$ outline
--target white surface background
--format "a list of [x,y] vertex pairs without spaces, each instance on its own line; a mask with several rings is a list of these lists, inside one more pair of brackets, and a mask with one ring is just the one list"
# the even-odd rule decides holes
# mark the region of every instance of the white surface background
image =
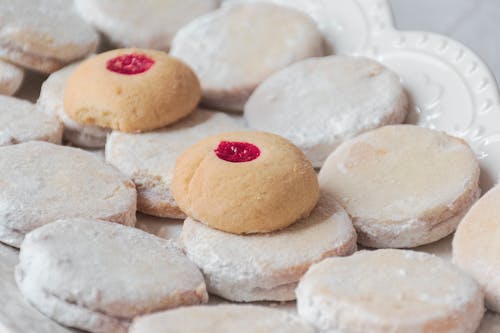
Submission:
[[426,30],[449,36],[461,42],[470,48],[482,58],[490,68],[496,78],[497,82],[500,82],[500,0],[389,0],[393,9],[396,28],[403,30]]

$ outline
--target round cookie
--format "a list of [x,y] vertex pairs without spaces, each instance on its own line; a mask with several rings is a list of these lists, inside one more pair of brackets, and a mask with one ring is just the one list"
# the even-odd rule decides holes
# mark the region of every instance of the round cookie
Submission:
[[138,210],[144,213],[160,217],[179,218],[186,217],[176,203],[171,192],[171,186],[175,161],[185,149],[207,136],[238,129],[243,129],[243,125],[238,120],[223,113],[202,110],[198,110],[178,123],[163,129],[151,132],[138,134],[132,134],[115,131],[109,136],[106,146],[106,160],[116,167],[126,175],[130,177],[135,184],[138,192]]
[[74,11],[73,2],[65,0],[0,0],[0,22],[2,22],[0,29],[0,57],[27,68],[46,73],[52,72],[71,62],[83,58],[95,51],[98,41],[98,33]]
[[173,37],[180,28],[196,17],[217,8],[218,0],[149,0],[145,1],[125,0],[76,0],[76,8],[83,18],[94,25],[102,32],[116,45],[123,47],[135,47],[168,50]]
[[500,312],[500,281],[498,272],[500,272],[500,261],[497,255],[499,249],[500,231],[500,208],[498,204],[500,200],[500,186],[496,186],[488,192],[473,206],[460,223],[455,234],[453,241],[453,262],[477,280],[485,293],[487,307],[493,311]]
[[24,296],[31,304],[44,314],[62,324],[92,332],[107,333],[125,333],[132,318],[139,315],[186,305],[198,304],[207,302],[208,298],[202,274],[172,241],[163,239],[137,229],[103,221],[88,219],[67,219],[51,223],[29,233],[21,247],[19,262],[15,271],[17,285]]
[[23,81],[24,75],[24,70],[14,65],[4,61],[0,61],[0,95],[12,95],[16,93],[20,87]]
[[320,187],[334,196],[350,215],[359,237],[357,242],[368,247],[414,247],[438,240],[453,232],[461,219],[480,194],[479,181],[479,165],[473,152],[466,142],[441,132],[410,125],[396,125],[383,127],[361,135],[342,144],[329,156],[319,174]]
[[275,72],[299,60],[310,57],[323,55],[323,42],[322,37],[315,24],[308,16],[292,9],[265,3],[246,3],[242,4],[227,5],[218,10],[195,19],[180,30],[173,40],[171,54],[183,60],[194,69],[201,81],[203,101],[207,106],[236,111],[242,111],[244,104],[254,89],[266,78]]
[[307,59],[287,67],[264,81],[253,93],[245,106],[245,117],[250,127],[258,130],[271,132],[283,136],[299,147],[311,161],[314,167],[321,167],[328,156],[340,143],[363,132],[388,124],[402,123],[406,117],[408,101],[398,76],[378,62],[364,58],[345,56],[332,56],[328,57]]
[[57,118],[46,114],[37,109],[35,105],[27,101],[7,96],[0,96],[0,146],[15,144],[34,140],[51,142],[57,144],[61,144],[62,132],[63,128]]
[[352,254],[356,249],[356,233],[346,212],[329,195],[322,195],[317,205],[309,217],[301,220],[287,228],[270,234],[236,235],[212,229],[190,218],[185,221],[180,238],[180,242],[189,258],[201,269],[205,277],[209,292],[232,301],[242,302],[259,301],[286,301],[295,299],[294,291],[298,282],[310,265],[330,256],[344,256]]
[[64,126],[63,136],[64,140],[76,146],[87,148],[104,148],[106,141],[106,137],[110,130],[96,126],[82,125],[71,119],[64,111],[63,106],[64,90],[68,79],[79,64],[72,64],[51,74],[42,84],[39,97],[37,103],[45,113],[58,117]]
[[478,327],[484,312],[483,295],[477,283],[467,275],[446,261],[435,256],[419,252],[387,249],[383,250],[358,252],[349,257],[327,259],[311,267],[301,280],[296,291],[298,314],[322,332],[362,332],[381,333],[392,332],[396,333],[419,332],[446,333],[473,333]]
[[143,49],[117,49],[100,54],[83,61],[74,71],[68,79],[64,95],[64,110],[69,116],[80,124],[100,126],[126,132],[136,132],[152,130],[166,126],[186,116],[194,110],[201,96],[200,87],[197,77],[187,65],[163,52]]
[[65,218],[97,218],[132,226],[136,223],[136,192],[133,183],[114,168],[100,160],[92,154],[79,149],[55,145],[50,143],[34,141],[0,148],[0,241],[15,247],[19,247],[26,233],[43,225]]
[[268,232],[284,228],[304,217],[308,216],[318,201],[319,195],[319,188],[316,174],[310,163],[296,146],[274,134],[259,132],[228,132],[209,137],[188,148],[176,161],[172,185],[172,192],[175,200],[183,212],[213,228],[232,233],[242,234]]
[[281,333],[315,333],[313,328],[300,319],[286,312],[262,306],[246,305],[218,305],[216,306],[199,306],[187,307],[158,313],[136,318],[130,328],[130,333],[162,333],[166,332],[185,333],[190,333],[194,332],[199,333],[254,333],[258,332]]

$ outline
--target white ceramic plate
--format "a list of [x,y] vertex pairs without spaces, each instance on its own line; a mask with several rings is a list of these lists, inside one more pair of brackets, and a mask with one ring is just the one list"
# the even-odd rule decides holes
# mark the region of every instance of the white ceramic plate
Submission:
[[465,46],[447,37],[428,32],[405,32],[396,30],[393,25],[390,9],[387,0],[224,0],[225,5],[237,2],[264,1],[288,6],[308,14],[316,21],[326,38],[328,48],[338,54],[352,54],[374,58],[398,73],[410,97],[411,108],[407,123],[443,130],[467,140],[479,157],[482,171],[481,186],[484,192],[497,183],[500,178],[500,108],[498,88],[494,78],[482,60]]
[[[268,1],[292,7],[308,14],[316,21],[323,32],[329,49],[338,54],[350,54],[367,56],[377,59],[398,73],[403,81],[412,102],[409,123],[443,130],[466,139],[475,150],[480,160],[482,171],[481,183],[484,192],[500,179],[500,109],[498,89],[493,77],[483,62],[471,51],[459,43],[446,37],[426,32],[401,32],[394,29],[389,5],[385,0],[226,0],[226,3],[238,1]],[[15,285],[13,278],[13,268],[17,261],[18,251],[0,244],[0,297],[3,301],[0,307],[0,333],[63,333],[73,331],[56,324],[42,315],[23,300]],[[176,239],[181,230],[181,221],[156,218],[138,214],[138,227],[161,237]],[[421,247],[416,250],[432,253],[446,259],[451,259],[451,235],[441,241]],[[488,314],[482,324],[480,333],[500,332],[500,316]],[[283,304],[266,304],[295,312],[294,301]],[[31,91],[39,92],[39,79],[32,83]],[[23,97],[33,100],[37,98],[24,91]],[[220,299],[212,298],[210,303],[219,303]]]

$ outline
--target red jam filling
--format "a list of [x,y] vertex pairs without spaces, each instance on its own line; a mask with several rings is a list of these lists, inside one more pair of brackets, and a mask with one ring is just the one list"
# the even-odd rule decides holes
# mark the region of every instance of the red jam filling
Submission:
[[218,146],[214,151],[217,156],[218,157],[223,160],[234,163],[247,162],[257,159],[260,155],[260,149],[256,146],[250,143],[246,142],[241,142],[221,141]]
[[133,75],[142,73],[147,71],[154,65],[155,61],[151,58],[143,54],[131,53],[133,54],[126,54],[118,56],[107,61],[107,69],[113,72],[126,75]]

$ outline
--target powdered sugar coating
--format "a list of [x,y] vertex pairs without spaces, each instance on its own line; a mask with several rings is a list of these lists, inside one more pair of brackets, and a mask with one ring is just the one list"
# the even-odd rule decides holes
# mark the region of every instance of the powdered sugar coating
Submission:
[[453,240],[453,261],[460,267],[478,281],[485,293],[487,307],[493,311],[500,312],[500,276],[498,273],[500,270],[500,261],[498,257],[500,233],[500,210],[499,206],[500,194],[500,186],[497,185],[483,196],[469,211],[460,224]]
[[320,187],[334,196],[350,215],[359,234],[359,243],[371,247],[413,247],[437,240],[452,232],[462,217],[479,196],[479,165],[474,153],[465,141],[441,132],[410,125],[394,125],[380,128],[363,134],[340,145],[328,158],[319,174]]
[[0,56],[25,67],[44,72],[51,72],[61,67],[65,64],[86,56],[94,51],[98,42],[98,36],[94,29],[80,18],[73,9],[73,2],[65,0],[0,0],[0,20],[3,24],[0,28]]
[[287,138],[300,148],[316,167],[321,167],[328,156],[340,143],[365,131],[389,124],[402,123],[406,117],[408,100],[397,75],[377,62],[369,59],[345,56],[331,56],[327,57],[307,59],[292,65],[278,72],[264,81],[253,93],[245,106],[245,117],[250,127],[259,130],[272,132]]
[[0,148],[0,218],[0,241],[13,246],[19,247],[26,233],[41,226],[62,218],[72,218],[81,217],[102,219],[133,226],[136,221],[136,192],[133,183],[111,166],[106,164],[90,153],[75,148],[65,147],[43,142],[34,141]]
[[437,333],[472,333],[477,329],[484,312],[482,291],[474,280],[449,263],[435,256],[418,252],[398,250],[378,250],[376,251],[362,251],[345,258],[330,258],[312,266],[300,282],[297,291],[297,304],[299,315],[323,332],[364,332],[383,333],[387,332],[402,333],[432,332]]
[[22,83],[24,76],[24,70],[14,65],[4,61],[0,61],[0,94],[5,95],[13,95],[20,87]]
[[188,256],[204,273],[209,291],[232,301],[285,300],[295,300],[294,290],[297,282],[311,264],[329,256],[348,256],[356,250],[356,234],[347,214],[330,196],[322,195],[318,204],[309,217],[305,218],[285,229],[273,233],[252,235],[235,235],[212,229],[190,218],[185,220],[180,238],[180,241]]
[[157,333],[164,332],[187,333],[197,332],[210,333],[256,333],[260,332],[265,333],[314,333],[314,329],[303,321],[295,316],[283,311],[262,306],[246,305],[233,305],[201,306],[188,307],[140,317],[135,320],[130,328],[130,333]]
[[56,117],[48,115],[42,112],[33,104],[27,101],[7,96],[0,96],[0,146],[15,144],[35,140],[51,142],[57,144],[61,144],[62,132],[62,125]]
[[76,0],[75,5],[77,10],[86,20],[94,25],[101,31],[110,38],[113,43],[120,47],[135,47],[168,50],[173,37],[180,28],[198,16],[206,13],[217,8],[219,0],[145,0],[141,1],[131,0]]
[[180,30],[173,41],[171,54],[181,59],[191,66],[200,79],[203,93],[203,102],[209,106],[237,111],[241,111],[245,102],[251,93],[266,77],[296,61],[310,57],[323,55],[322,38],[314,23],[309,17],[292,9],[265,3],[246,3],[225,6],[218,10],[195,19]]
[[106,136],[110,131],[101,127],[80,124],[73,120],[64,112],[63,103],[64,91],[67,80],[77,66],[78,66],[77,62],[53,73],[43,82],[37,103],[45,113],[58,117],[64,125],[64,131],[63,136],[64,140],[69,142],[77,146],[87,148],[103,148],[106,142]]
[[66,325],[96,332],[125,332],[129,322],[134,316],[184,305],[199,304],[208,300],[202,274],[171,241],[165,240],[136,229],[105,221],[81,219],[70,219],[58,221],[40,228],[28,234],[21,248],[19,264],[16,268],[16,279],[19,287],[24,296],[43,313]]
[[106,159],[134,181],[138,191],[138,210],[156,216],[176,218],[186,218],[175,202],[170,190],[175,162],[184,150],[205,137],[222,132],[243,129],[241,120],[222,113],[203,110],[197,110],[192,114],[178,123],[163,129],[147,133],[131,134],[114,131],[109,137],[106,146]]

